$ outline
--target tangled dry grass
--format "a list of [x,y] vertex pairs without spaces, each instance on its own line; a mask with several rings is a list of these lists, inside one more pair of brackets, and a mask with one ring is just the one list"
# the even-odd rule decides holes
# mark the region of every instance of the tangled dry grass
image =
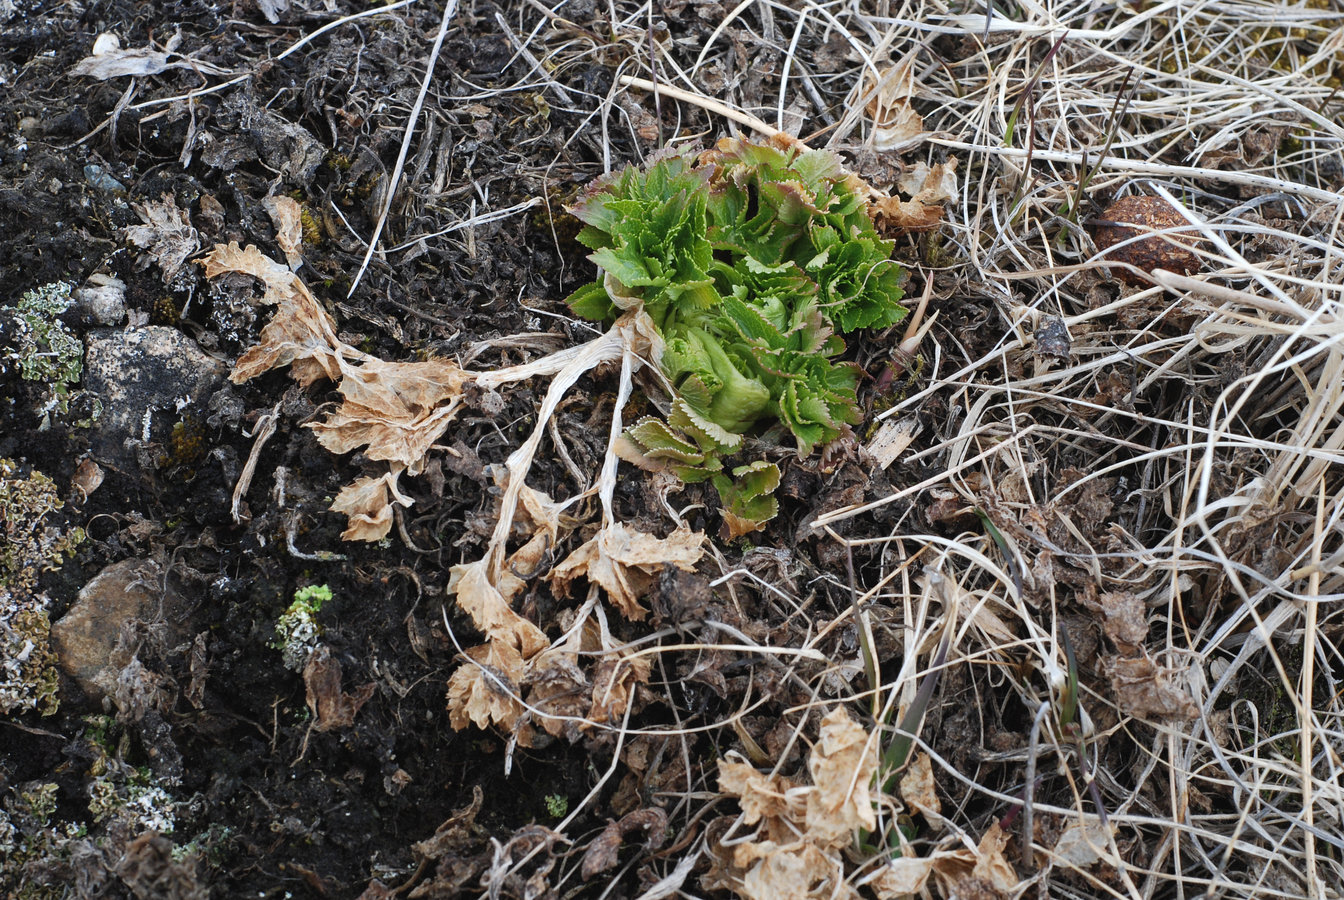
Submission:
[[[755,551],[779,564],[773,575],[726,555],[715,587],[771,611],[778,625],[765,640],[720,619],[652,633],[633,650],[656,661],[651,691],[679,689],[663,658],[701,659],[697,672],[756,662],[801,699],[779,710],[788,734],[763,748],[751,721],[767,701],[746,693],[731,716],[689,727],[594,723],[616,735],[611,766],[555,831],[563,834],[640,746],[683,757],[678,776],[650,787],[677,838],[644,897],[670,896],[708,856],[708,885],[754,896],[845,896],[852,890],[973,896],[1131,897],[1339,897],[1344,880],[1344,612],[1344,239],[1344,129],[1337,123],[1344,64],[1344,15],[1325,2],[1208,2],[800,3],[747,0],[727,9],[699,0],[640,5],[609,0],[607,35],[532,0],[514,22],[497,16],[528,76],[511,88],[587,114],[570,140],[594,140],[612,168],[611,135],[622,130],[636,147],[757,123],[839,150],[862,176],[887,189],[920,165],[957,160],[957,192],[939,229],[909,238],[902,251],[937,317],[913,377],[880,415],[899,442],[882,457],[895,487],[877,500],[838,503],[798,527],[827,534],[840,550],[819,573],[793,569],[788,548]],[[806,826],[786,808],[807,786],[802,750],[837,703],[868,719],[864,758],[874,763],[874,824],[844,846],[813,844],[834,868],[765,876],[764,851],[727,856],[772,826],[775,852]],[[1090,232],[1112,198],[1157,195],[1177,209],[1204,265],[1192,275],[1158,271],[1124,285],[1097,252]],[[750,790],[779,790],[781,806],[769,814],[710,759],[692,759],[691,739],[715,732],[770,778]],[[408,178],[428,177],[433,142],[407,139]],[[572,86],[594,62],[620,75],[605,94]],[[922,879],[887,881],[902,861],[929,860]],[[662,17],[702,17],[701,33],[680,35]],[[553,843],[500,863],[499,882]],[[831,612],[815,599],[854,590],[854,603]],[[890,752],[912,732],[914,752]]]
[[[1341,596],[1344,592],[1344,259],[1339,78],[1344,75],[1344,15],[1324,2],[1019,2],[983,8],[979,3],[788,3],[742,0],[705,39],[668,33],[648,5],[615,4],[609,43],[536,3],[516,28],[518,51],[534,61],[531,85],[580,104],[551,77],[598,54],[620,54],[622,72],[662,86],[656,107],[676,106],[687,130],[731,127],[688,93],[846,153],[861,175],[890,184],[914,164],[957,159],[960,189],[939,232],[909,241],[940,318],[923,348],[925,376],[881,415],[911,436],[894,469],[896,490],[874,502],[845,504],[815,519],[860,560],[857,604],[829,619],[808,603],[820,584],[847,589],[843,565],[810,585],[729,571],[720,581],[759,591],[795,619],[798,646],[761,648],[813,697],[787,712],[798,739],[838,700],[875,714],[871,753],[882,753],[930,672],[941,634],[952,635],[938,693],[917,735],[942,801],[940,813],[920,808],[894,789],[878,799],[887,853],[847,848],[846,883],[876,885],[889,860],[978,847],[991,819],[1015,837],[1013,894],[1065,897],[1337,897],[1344,882],[1344,703]],[[1162,196],[1187,220],[1204,265],[1194,276],[1157,272],[1133,288],[1115,281],[1094,249],[1089,230],[1111,198],[1135,194]],[[597,107],[592,126],[649,137],[648,93],[618,83]],[[710,769],[672,800],[674,828],[725,808]],[[847,886],[820,881],[815,896],[843,896]],[[896,120],[913,108],[923,127],[901,131]],[[926,890],[967,891],[967,882],[928,882]],[[863,645],[883,647],[865,676]],[[860,632],[840,656],[834,634]],[[742,53],[771,62],[743,73]],[[779,775],[799,765],[764,755]]]

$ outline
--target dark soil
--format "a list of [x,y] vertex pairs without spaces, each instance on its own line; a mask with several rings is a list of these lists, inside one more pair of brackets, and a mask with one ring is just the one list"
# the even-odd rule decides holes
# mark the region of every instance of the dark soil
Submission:
[[[206,403],[161,411],[132,444],[99,453],[99,425],[81,424],[79,402],[38,430],[44,387],[0,374],[0,456],[50,476],[63,491],[90,454],[106,478],[84,503],[70,502],[47,523],[88,530],[74,560],[42,577],[54,622],[95,574],[120,559],[154,559],[163,569],[164,612],[122,634],[154,687],[150,709],[94,700],[65,682],[57,714],[24,713],[0,724],[0,786],[15,817],[35,785],[56,785],[56,810],[28,827],[50,830],[44,852],[10,860],[2,883],[20,896],[389,896],[380,885],[427,897],[477,895],[492,883],[502,896],[633,896],[661,877],[708,820],[686,797],[712,787],[715,760],[741,743],[730,726],[691,731],[686,738],[636,737],[618,744],[614,732],[593,731],[537,749],[512,748],[508,736],[449,727],[444,688],[471,624],[445,597],[449,566],[477,557],[493,524],[495,493],[485,467],[500,463],[529,432],[538,397],[527,385],[463,417],[429,476],[402,482],[416,502],[383,546],[341,542],[344,519],[327,510],[335,491],[361,473],[361,458],[330,458],[303,426],[333,395],[327,383],[303,392],[282,372],[218,390]],[[124,281],[130,325],[176,328],[227,365],[255,341],[268,316],[247,281],[208,283],[191,261],[171,277],[125,234],[142,204],[172,198],[209,246],[237,240],[282,259],[263,201],[269,194],[295,197],[307,213],[304,278],[336,318],[344,340],[388,360],[462,354],[474,343],[517,333],[553,333],[552,349],[584,339],[562,299],[591,273],[560,206],[604,167],[639,159],[673,134],[717,133],[704,113],[624,100],[600,113],[619,66],[642,51],[641,33],[616,30],[603,3],[572,2],[551,27],[528,2],[464,2],[451,24],[381,245],[385,248],[348,298],[392,170],[442,10],[423,3],[338,26],[282,58],[300,38],[368,4],[295,2],[272,23],[252,1],[19,0],[0,42],[0,306],[43,284],[111,274]],[[630,724],[632,729],[689,728],[725,721],[749,692],[756,706],[741,725],[773,753],[810,695],[758,663],[727,653],[666,655]],[[848,607],[848,595],[817,574],[844,570],[836,545],[795,530],[811,511],[884,496],[888,487],[843,457],[786,471],[783,514],[757,542],[730,551],[764,580],[788,586],[828,618]],[[316,731],[300,675],[282,666],[274,625],[300,587],[327,584],[333,597],[319,617],[347,693],[373,686],[349,728]],[[655,599],[652,623],[612,625],[632,639],[709,606],[752,636],[780,644],[804,623],[745,583],[730,597],[699,576],[676,576]],[[89,786],[109,765],[124,766],[175,799],[176,827],[162,836],[100,824],[89,811]],[[103,32],[116,33],[123,48],[159,47],[247,78],[207,94],[230,77],[184,67],[103,81],[69,74]],[[627,840],[618,868],[584,886],[577,869],[586,846],[608,821],[649,806],[665,806],[672,818],[661,850]],[[585,472],[600,465],[614,384],[600,376],[586,381],[558,418],[572,459]],[[718,75],[737,79],[747,100],[780,53],[745,29]],[[660,25],[690,57],[724,8],[701,3],[667,5]],[[502,32],[497,14],[520,36],[541,25],[535,56],[562,49],[554,75],[563,95],[539,82]],[[231,497],[259,419],[277,409],[278,421],[235,522]],[[659,517],[651,486],[624,478],[617,502],[631,521]],[[445,226],[537,197],[549,206],[434,238]],[[554,634],[564,606],[541,585],[526,598],[524,611]],[[566,465],[544,459],[531,475],[533,486],[567,496],[576,487]],[[484,349],[476,368],[537,356],[536,349]],[[691,487],[682,503],[705,502],[694,527],[717,529],[712,498]],[[547,830],[601,782],[602,787],[560,838]],[[72,312],[65,322],[83,341],[104,332]],[[853,651],[854,630],[839,628],[831,639]],[[905,512],[892,505],[868,523],[873,528]],[[800,49],[824,72],[823,47]]]

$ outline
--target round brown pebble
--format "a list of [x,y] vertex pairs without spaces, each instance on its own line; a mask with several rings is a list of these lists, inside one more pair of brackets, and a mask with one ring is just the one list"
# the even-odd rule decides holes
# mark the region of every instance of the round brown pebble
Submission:
[[[1190,223],[1166,200],[1153,196],[1129,196],[1114,202],[1102,213],[1094,234],[1095,245],[1108,262],[1126,263],[1146,273],[1159,268],[1182,274],[1191,274],[1200,268],[1201,260],[1191,247],[1199,241],[1189,233]],[[1126,240],[1157,230],[1186,228],[1182,234],[1150,235],[1121,247],[1113,253],[1105,254],[1108,249]],[[1130,284],[1143,284],[1147,281],[1131,269],[1116,265],[1112,270],[1117,277]]]

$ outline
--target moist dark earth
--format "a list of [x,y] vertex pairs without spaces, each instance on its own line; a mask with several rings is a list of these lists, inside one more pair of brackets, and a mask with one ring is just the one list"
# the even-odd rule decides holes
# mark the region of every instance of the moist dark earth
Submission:
[[[15,2],[0,25],[0,301],[10,322],[26,291],[52,284],[124,283],[123,309],[74,303],[60,320],[85,346],[84,374],[61,409],[49,409],[49,383],[24,379],[14,364],[0,370],[0,451],[17,480],[46,475],[63,503],[32,526],[85,535],[61,565],[42,565],[36,587],[57,622],[101,571],[129,560],[149,601],[127,616],[105,615],[115,683],[96,689],[62,672],[57,711],[17,711],[0,722],[0,793],[23,842],[4,862],[0,882],[12,897],[316,897],[635,896],[662,877],[719,810],[691,798],[713,787],[714,761],[743,743],[726,721],[753,689],[755,705],[739,726],[770,754],[788,745],[790,706],[809,694],[734,652],[664,654],[628,723],[633,730],[687,729],[687,736],[625,739],[597,729],[538,748],[512,747],[508,735],[449,727],[444,688],[473,629],[446,592],[449,566],[480,556],[496,514],[495,467],[530,433],[540,393],[536,384],[474,399],[423,476],[401,482],[414,501],[381,545],[341,541],[345,520],[327,509],[340,487],[367,470],[361,456],[331,457],[305,427],[335,395],[327,381],[302,390],[282,371],[234,386],[222,377],[268,320],[257,283],[243,275],[207,281],[194,258],[233,241],[284,259],[265,199],[289,196],[303,209],[303,278],[336,320],[343,341],[386,360],[467,357],[476,368],[514,364],[592,336],[564,307],[565,295],[593,275],[563,204],[605,167],[639,161],[674,136],[723,134],[705,112],[611,89],[615,76],[657,39],[674,58],[690,61],[726,7],[698,0],[661,5],[652,31],[611,21],[608,4],[579,0],[550,22],[530,3],[463,2],[450,21],[379,247],[351,293],[390,184],[443,9],[423,2],[317,30],[370,7],[350,2]],[[827,618],[848,606],[842,549],[801,526],[819,510],[886,496],[891,486],[840,452],[838,458],[787,463],[781,516],[763,532],[721,547],[723,563],[785,587]],[[787,643],[801,625],[790,609],[742,582],[731,596],[704,573],[665,575],[644,624],[611,620],[618,637],[632,640],[711,610],[760,642]],[[601,371],[580,383],[556,418],[571,463],[544,453],[531,485],[567,497],[602,463],[615,383]],[[330,589],[318,619],[336,676],[325,687],[353,713],[339,727],[316,728],[309,683],[282,663],[275,624],[301,588]],[[748,102],[781,56],[749,13],[705,78],[731,81]],[[585,883],[579,860],[607,823],[656,806],[669,814],[665,835],[626,837],[615,867]],[[103,79],[73,72],[105,33],[125,49],[169,50],[163,70]],[[199,238],[179,266],[132,236],[153,208],[178,210]],[[842,99],[823,78],[838,51],[806,36],[797,52],[819,84],[810,116],[833,122]],[[660,499],[646,477],[621,477],[617,509],[627,521],[659,522]],[[555,635],[565,607],[540,581],[518,610]],[[713,494],[692,486],[679,496],[695,529],[718,531]],[[154,787],[170,797],[171,831],[131,804]],[[944,302],[943,318],[973,342],[977,312]],[[884,348],[856,341],[851,354],[876,377]],[[234,490],[267,425],[274,425],[235,509]],[[441,235],[445,228],[539,198],[542,203]],[[863,521],[875,530],[906,512],[896,503]],[[911,237],[896,252],[915,262],[929,247]],[[562,837],[550,830],[597,787]],[[829,640],[852,656],[855,634],[842,627]],[[137,354],[124,346],[135,331],[156,349]],[[93,789],[110,791],[110,807],[90,808]],[[951,721],[947,733],[972,733],[982,725]],[[514,42],[537,31],[527,55]],[[860,579],[873,562],[858,552]]]

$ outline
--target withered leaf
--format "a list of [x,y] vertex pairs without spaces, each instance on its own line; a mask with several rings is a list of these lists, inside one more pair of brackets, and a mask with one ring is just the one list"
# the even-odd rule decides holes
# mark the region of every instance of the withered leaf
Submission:
[[632,833],[644,833],[646,847],[653,850],[661,846],[666,837],[667,815],[665,811],[655,806],[628,813],[618,821],[610,822],[600,835],[590,845],[583,858],[580,874],[585,881],[616,866],[618,862],[618,851],[626,836]]
[[[827,900],[835,895],[834,887],[844,884],[842,860],[837,856],[828,854],[811,841],[797,841],[783,846],[772,840],[739,845],[734,849],[733,862],[736,867],[745,870],[736,892],[749,900]],[[842,892],[839,897],[854,896]]]
[[379,477],[363,476],[341,490],[331,507],[332,511],[349,516],[348,528],[341,534],[344,540],[378,541],[387,536],[393,520],[392,497],[405,505],[410,505],[410,500],[402,496],[396,489],[397,472],[393,471]]
[[638,684],[647,684],[651,672],[652,660],[647,656],[636,657],[625,653],[619,653],[614,656],[608,656],[600,662],[595,673],[591,707],[588,714],[590,720],[598,724],[620,719],[629,707]]
[[744,814],[744,823],[749,826],[759,822],[785,818],[794,815],[790,808],[787,793],[794,785],[790,780],[780,775],[762,773],[749,764],[730,760],[719,760],[719,787],[722,792],[738,798]]
[[866,731],[851,719],[844,706],[839,706],[822,720],[819,738],[809,760],[809,770],[816,788],[807,796],[806,825],[808,836],[824,845],[839,846],[849,841],[855,829],[873,830],[877,827],[871,790],[878,762],[876,748]]
[[1133,658],[1115,658],[1109,661],[1110,677],[1117,705],[1122,713],[1141,718],[1172,719],[1193,719],[1199,717],[1199,708],[1188,693],[1173,686],[1171,680],[1177,670],[1158,667],[1150,657],[1145,655]]
[[375,685],[371,683],[363,685],[351,693],[346,693],[341,689],[342,668],[339,662],[331,657],[330,650],[324,645],[320,645],[311,655],[303,671],[307,704],[315,718],[314,728],[323,732],[349,727],[362,706],[371,698],[375,690]]
[[229,379],[235,383],[241,383],[275,368],[290,364],[292,377],[305,387],[321,378],[340,380],[342,373],[341,357],[358,358],[364,355],[340,341],[331,318],[303,283],[286,267],[268,258],[251,244],[244,251],[233,242],[227,245],[217,245],[204,261],[206,278],[212,278],[226,272],[240,272],[260,279],[265,287],[262,303],[278,304],[277,312],[262,330],[259,343],[249,349],[239,358]]
[[448,688],[449,723],[458,732],[473,724],[484,730],[494,723],[506,730],[512,729],[525,709],[518,698],[518,686],[522,681],[526,670],[525,661],[513,644],[500,640],[493,641],[464,651],[470,661],[462,664],[450,677]]
[[657,573],[666,565],[672,565],[684,571],[691,571],[703,553],[704,533],[692,533],[684,523],[665,540],[618,522],[605,526],[591,539],[576,550],[553,570],[550,577],[553,587],[560,596],[569,596],[572,582],[582,576],[603,588],[611,601],[626,617],[635,620],[643,619],[648,612],[639,602],[648,592]]
[[199,236],[184,211],[178,207],[172,194],[164,194],[159,202],[132,203],[132,208],[145,224],[126,227],[126,238],[137,246],[148,250],[160,268],[166,281],[176,274],[188,257],[200,248]]
[[291,197],[283,195],[267,196],[263,201],[263,205],[269,215],[276,230],[276,241],[285,256],[291,270],[296,271],[303,265],[303,238],[302,211],[298,202]]
[[550,643],[541,629],[511,609],[509,602],[513,593],[506,594],[490,580],[488,560],[475,562],[452,567],[449,588],[456,593],[458,603],[472,618],[477,627],[495,644],[506,645],[516,650],[520,660],[529,659],[548,647]]
[[369,459],[390,461],[404,465],[412,475],[420,473],[428,449],[447,429],[459,409],[458,399],[470,376],[452,361],[437,359],[406,363],[389,363],[369,358],[358,368],[350,367],[345,370],[339,389],[345,400],[341,407],[325,421],[310,424],[320,443],[333,453],[343,454],[362,447]]
[[873,120],[872,138],[874,149],[881,151],[890,150],[913,139],[924,131],[922,117],[912,108],[911,101],[917,88],[912,60],[907,60],[897,65],[890,67],[882,74],[872,98],[867,105],[867,111]]
[[931,761],[927,753],[920,752],[914,758],[899,784],[901,796],[912,810],[923,813],[926,818],[937,817],[941,811],[941,805],[936,790],[936,784],[933,774]]

